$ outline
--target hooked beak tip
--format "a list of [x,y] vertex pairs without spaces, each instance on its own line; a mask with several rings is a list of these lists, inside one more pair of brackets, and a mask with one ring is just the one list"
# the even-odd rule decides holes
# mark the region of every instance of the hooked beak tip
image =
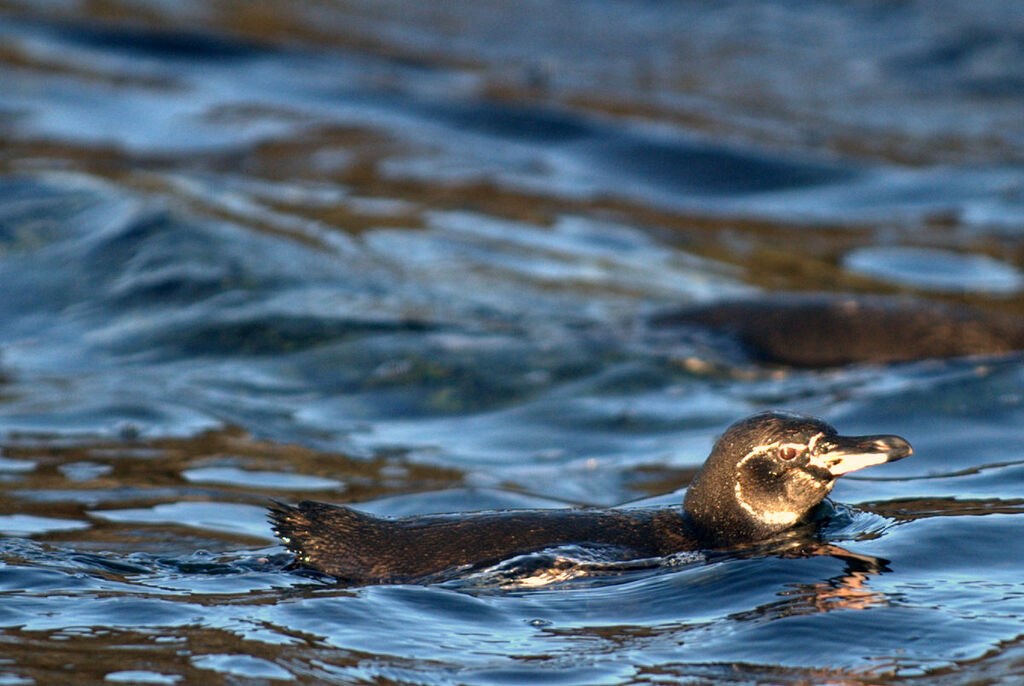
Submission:
[[913,454],[913,447],[904,439],[897,436],[890,436],[876,442],[881,451],[887,451],[888,457],[887,461],[894,461],[902,459]]

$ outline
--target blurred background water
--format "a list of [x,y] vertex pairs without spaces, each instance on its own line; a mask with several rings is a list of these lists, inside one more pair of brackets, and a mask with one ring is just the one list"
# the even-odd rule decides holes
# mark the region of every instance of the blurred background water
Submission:
[[[452,683],[1017,684],[1023,677],[1024,366],[1019,359],[929,361],[802,371],[707,364],[699,341],[664,343],[643,324],[658,309],[765,291],[905,292],[1024,316],[1024,6],[1015,0],[676,2],[605,0],[506,3],[112,1],[0,2],[0,637],[0,683]],[[688,555],[656,569],[574,578],[536,588],[504,583],[501,568],[450,585],[345,589],[283,568],[289,559],[264,522],[267,500],[327,499],[390,515],[489,508],[675,502],[718,433],[735,418],[771,406],[823,415],[845,433],[900,433],[915,445],[915,457],[840,482],[820,544],[798,554]]]

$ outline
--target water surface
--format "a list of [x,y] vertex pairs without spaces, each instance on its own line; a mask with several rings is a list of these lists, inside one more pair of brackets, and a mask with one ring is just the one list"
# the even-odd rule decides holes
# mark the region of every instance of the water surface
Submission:
[[[698,339],[666,341],[643,323],[659,309],[766,290],[908,292],[1022,315],[1024,16],[1015,1],[976,3],[516,3],[455,8],[409,3],[0,3],[0,321],[0,683],[455,683],[1016,684],[1024,675],[1021,515],[1024,510],[1024,366],[1019,359],[951,360],[798,372],[733,363]],[[512,507],[676,503],[718,433],[736,418],[771,406],[822,415],[845,433],[900,433],[916,447],[914,457],[841,480],[817,536],[733,553],[684,554],[645,566],[602,567],[576,549],[518,559],[436,585],[346,588],[296,570],[264,521],[267,499],[344,501],[386,515]]]

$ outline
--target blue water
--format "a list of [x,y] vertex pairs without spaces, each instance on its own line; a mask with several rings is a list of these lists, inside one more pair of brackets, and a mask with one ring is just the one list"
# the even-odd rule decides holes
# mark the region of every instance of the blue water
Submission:
[[[0,422],[0,684],[112,683],[1017,684],[1024,676],[1024,545],[1024,364],[1020,359],[940,360],[802,371],[724,364],[699,341],[664,340],[643,323],[662,308],[772,290],[908,292],[1024,315],[1024,119],[1024,14],[1017,3],[601,2],[474,3],[472,7],[398,2],[274,3],[0,3]],[[913,457],[840,480],[818,535],[727,554],[701,552],[617,567],[572,548],[516,559],[436,585],[340,588],[320,576],[295,570],[264,519],[268,499],[344,502],[387,516],[511,507],[676,503],[719,432],[736,418],[769,407],[822,415],[845,433],[899,433],[915,446]]]

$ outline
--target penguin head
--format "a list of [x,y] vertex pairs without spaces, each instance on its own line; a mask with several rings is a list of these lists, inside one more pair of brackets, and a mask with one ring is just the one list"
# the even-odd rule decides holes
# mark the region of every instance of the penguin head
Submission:
[[688,488],[683,509],[699,534],[713,543],[722,544],[767,537],[799,522],[829,494],[838,476],[869,466],[902,459],[913,452],[908,442],[896,435],[841,436],[831,425],[815,417],[779,412],[762,412],[736,422],[718,439],[709,457]]

